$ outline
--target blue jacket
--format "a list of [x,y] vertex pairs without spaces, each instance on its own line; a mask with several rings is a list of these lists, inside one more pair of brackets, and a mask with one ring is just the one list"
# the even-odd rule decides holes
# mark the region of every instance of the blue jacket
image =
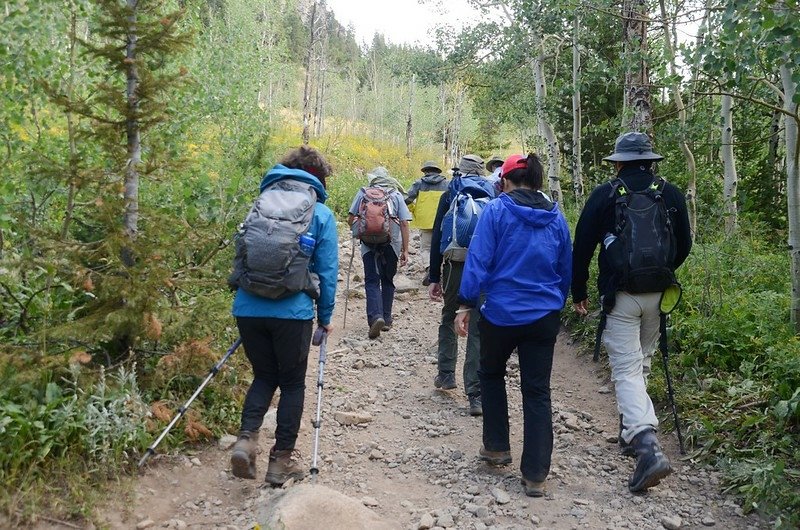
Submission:
[[[327,198],[327,193],[319,180],[308,172],[297,169],[291,169],[279,164],[268,171],[261,181],[260,193],[269,185],[283,179],[290,178],[313,185],[318,195],[309,231],[316,240],[315,249],[311,259],[310,269],[319,275],[320,283],[320,296],[316,303],[317,318],[320,324],[325,325],[329,324],[333,314],[338,276],[338,238],[335,218],[332,212],[324,203]],[[305,293],[299,293],[280,300],[267,299],[247,292],[243,289],[238,289],[233,303],[232,314],[236,317],[266,317],[296,320],[314,320],[314,300]]]
[[485,294],[485,301],[481,309],[482,316],[496,326],[511,326],[531,324],[552,311],[563,309],[568,293],[571,279],[572,254],[569,228],[558,208],[541,194],[530,190],[515,190],[490,202],[480,217],[468,252],[459,292],[459,302],[465,305],[476,308],[481,294]]

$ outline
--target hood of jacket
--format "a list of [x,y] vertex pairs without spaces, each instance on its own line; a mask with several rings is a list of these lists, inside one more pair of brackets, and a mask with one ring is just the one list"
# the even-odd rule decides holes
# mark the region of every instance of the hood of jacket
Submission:
[[510,194],[503,193],[499,198],[501,204],[515,216],[523,222],[531,226],[540,227],[546,226],[559,218],[559,212],[557,204],[551,202],[541,194],[536,192],[527,193],[521,190],[515,190]]
[[421,178],[422,182],[429,185],[435,185],[445,181],[447,179],[443,175],[435,173],[427,174]]
[[317,201],[323,203],[327,200],[328,195],[322,183],[313,175],[303,170],[289,168],[281,164],[277,164],[270,169],[264,176],[260,185],[259,191],[263,192],[265,188],[274,183],[284,179],[292,179],[312,185],[317,193]]

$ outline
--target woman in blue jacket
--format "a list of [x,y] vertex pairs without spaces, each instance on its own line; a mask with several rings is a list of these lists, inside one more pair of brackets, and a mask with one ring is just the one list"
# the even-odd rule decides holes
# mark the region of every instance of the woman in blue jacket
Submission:
[[460,308],[455,322],[457,331],[463,336],[467,334],[470,310],[477,307],[481,294],[485,296],[478,327],[481,337],[479,377],[483,402],[483,445],[480,450],[480,459],[494,465],[511,463],[507,397],[505,384],[506,364],[513,350],[518,349],[523,405],[524,427],[521,467],[522,481],[527,496],[544,496],[544,484],[550,468],[553,440],[551,414],[550,379],[555,341],[560,327],[560,312],[566,301],[571,279],[571,244],[568,226],[557,206],[542,192],[543,168],[537,155],[510,156],[502,166],[503,194],[488,205],[481,216],[470,244],[459,293]]
[[304,474],[295,447],[304,405],[305,379],[315,311],[318,325],[330,333],[338,273],[338,240],[334,215],[324,203],[327,198],[325,179],[331,172],[331,167],[316,149],[304,146],[290,152],[262,178],[260,191],[283,179],[290,179],[311,185],[318,196],[307,232],[316,240],[308,269],[319,277],[319,295],[315,302],[308,293],[302,291],[281,299],[265,298],[241,288],[237,290],[232,309],[247,357],[252,366],[254,378],[244,400],[239,438],[233,449],[231,461],[233,475],[242,478],[255,478],[255,464],[259,430],[277,387],[281,390],[275,435],[275,444],[270,451],[266,481],[274,485],[281,485],[290,478],[302,478]]

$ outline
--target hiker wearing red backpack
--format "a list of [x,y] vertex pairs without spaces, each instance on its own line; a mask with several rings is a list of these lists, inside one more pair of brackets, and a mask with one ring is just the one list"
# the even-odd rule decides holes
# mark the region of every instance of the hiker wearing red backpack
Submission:
[[589,303],[587,288],[589,266],[596,248],[600,245],[597,286],[600,294],[602,341],[608,353],[620,417],[619,443],[623,454],[637,457],[636,467],[627,484],[631,492],[642,491],[656,485],[672,471],[669,460],[664,454],[656,436],[658,422],[652,402],[647,392],[647,381],[660,333],[662,293],[676,284],[674,272],[687,258],[692,244],[685,198],[678,189],[653,173],[652,164],[664,158],[653,152],[649,137],[645,133],[629,132],[617,137],[614,153],[603,160],[615,163],[616,178],[595,188],[586,203],[578,221],[574,240],[572,294],[575,311],[583,317],[588,313]]
[[571,244],[568,224],[557,206],[542,192],[543,168],[538,156],[531,154],[510,156],[502,166],[503,195],[489,204],[478,222],[465,265],[458,298],[461,305],[456,315],[456,329],[462,337],[472,325],[474,310],[479,308],[480,320],[477,324],[481,336],[479,377],[484,411],[482,445],[479,458],[495,466],[511,463],[508,408],[505,379],[507,362],[515,348],[518,353],[523,409],[523,448],[520,468],[525,494],[536,497],[544,495],[544,484],[550,468],[553,440],[550,382],[554,348],[560,325],[560,312],[567,298],[571,279]]
[[[448,189],[440,198],[434,223],[430,258],[429,281],[429,296],[432,301],[444,301],[438,335],[438,372],[434,379],[434,387],[444,390],[457,388],[455,373],[458,350],[458,338],[453,325],[458,307],[458,294],[468,247],[480,214],[495,194],[494,186],[484,176],[484,161],[477,155],[469,154],[462,157]],[[463,369],[464,390],[468,397],[470,415],[477,416],[482,414],[481,394],[478,372],[480,341],[477,325],[477,310],[473,310]]]
[[354,237],[360,240],[365,282],[367,322],[369,329],[368,335],[370,339],[378,338],[381,332],[390,330],[392,326],[392,310],[395,288],[393,281],[397,271],[398,261],[403,266],[408,260],[409,232],[409,221],[413,218],[405,203],[402,187],[396,179],[392,178],[384,167],[377,167],[368,174],[368,186],[359,190],[350,207],[348,220]]

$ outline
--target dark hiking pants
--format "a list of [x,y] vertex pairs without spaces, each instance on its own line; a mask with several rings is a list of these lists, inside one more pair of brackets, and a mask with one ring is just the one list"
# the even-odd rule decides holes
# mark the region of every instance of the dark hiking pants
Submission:
[[253,368],[254,378],[245,398],[242,414],[241,430],[258,432],[277,388],[282,390],[277,410],[277,425],[275,436],[277,450],[294,449],[300,425],[304,405],[305,377],[313,325],[313,321],[252,317],[237,317],[237,323],[246,354]]
[[397,272],[398,258],[391,246],[387,244],[370,251],[363,255],[365,289],[366,293],[366,308],[368,323],[371,327],[373,322],[382,317],[387,325],[392,324],[392,309],[395,291],[393,280]]
[[524,423],[523,449],[520,469],[524,478],[537,482],[544,481],[549,473],[553,444],[550,380],[555,342],[560,326],[559,311],[554,311],[530,324],[518,326],[496,326],[482,318],[478,324],[481,336],[480,367],[478,372],[481,386],[483,413],[483,444],[486,449],[492,451],[510,451],[508,408],[505,379],[507,362],[513,350],[518,348]]

